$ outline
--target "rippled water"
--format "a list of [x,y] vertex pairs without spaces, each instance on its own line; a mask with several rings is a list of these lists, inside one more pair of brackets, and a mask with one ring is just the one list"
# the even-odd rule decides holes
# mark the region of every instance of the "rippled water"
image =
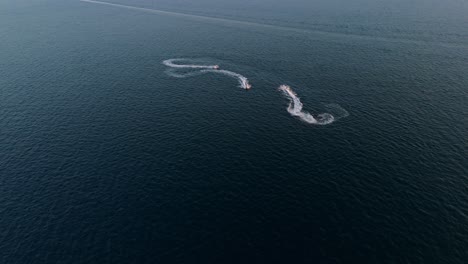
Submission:
[[[293,2],[287,6],[276,1],[227,2],[201,1],[145,1],[113,0],[118,4],[189,14],[183,15],[72,1],[1,1],[0,5],[0,263],[465,263],[468,258],[468,132],[468,45],[466,25],[467,4],[453,0],[442,4],[420,1],[348,4],[341,1]],[[208,73],[186,78],[174,78],[162,61],[179,57],[198,65],[219,65],[221,69],[247,77],[252,90],[239,89],[239,80],[223,74]],[[300,98],[304,111],[313,115],[332,111],[339,117],[345,110],[349,115],[325,126],[310,124],[288,113],[289,99],[277,88],[288,84]],[[177,69],[178,74],[191,74],[191,69]]]

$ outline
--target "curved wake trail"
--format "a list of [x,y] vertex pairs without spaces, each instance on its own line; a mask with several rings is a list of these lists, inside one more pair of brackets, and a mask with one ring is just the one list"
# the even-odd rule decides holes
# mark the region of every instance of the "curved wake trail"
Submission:
[[[322,113],[313,115],[303,110],[303,105],[300,99],[292,89],[292,88],[286,85],[281,85],[278,89],[288,98],[290,102],[287,110],[291,116],[297,117],[307,123],[317,125],[327,125],[336,121],[341,118],[348,116],[348,112],[337,104],[331,104],[325,105],[329,113]],[[167,75],[177,78],[185,78],[192,77],[208,73],[213,73],[220,74],[237,79],[241,88],[246,89],[250,89],[251,85],[246,77],[238,73],[226,70],[220,70],[218,65],[181,64],[177,64],[189,61],[188,59],[169,59],[162,62],[165,66],[170,67],[166,71]],[[183,69],[187,69],[192,71],[185,71],[179,72]]]
[[315,117],[311,114],[307,112],[303,111],[303,105],[296,93],[289,86],[285,85],[280,85],[279,90],[291,101],[287,109],[287,110],[291,115],[299,118],[303,121],[310,124],[319,125],[327,125],[332,123],[340,118],[348,116],[348,112],[336,104],[327,105],[336,109],[341,112],[340,115],[335,116],[329,113],[323,113],[319,114]]
[[216,65],[194,65],[186,64],[188,65],[180,64],[175,64],[175,62],[181,61],[185,61],[185,59],[167,59],[169,60],[164,60],[163,63],[165,65],[172,68],[182,68],[201,69],[216,69],[219,67]]
[[245,89],[249,89],[252,87],[247,78],[240,74],[231,71],[225,70],[219,70],[219,65],[207,65],[185,64],[176,64],[176,62],[187,61],[184,59],[170,59],[163,61],[164,65],[174,69],[199,69],[199,71],[190,72],[186,73],[179,73],[172,71],[166,71],[167,74],[173,77],[180,78],[184,78],[191,77],[206,73],[213,73],[222,74],[227,76],[232,77],[237,79],[241,88]]

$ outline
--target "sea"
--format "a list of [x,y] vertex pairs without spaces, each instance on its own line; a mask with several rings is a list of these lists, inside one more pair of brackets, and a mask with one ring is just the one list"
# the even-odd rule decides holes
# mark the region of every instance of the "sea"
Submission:
[[464,0],[351,0],[113,0],[91,1],[69,0],[0,0],[0,264],[48,263],[187,263],[220,264],[227,263],[468,263],[468,2]]

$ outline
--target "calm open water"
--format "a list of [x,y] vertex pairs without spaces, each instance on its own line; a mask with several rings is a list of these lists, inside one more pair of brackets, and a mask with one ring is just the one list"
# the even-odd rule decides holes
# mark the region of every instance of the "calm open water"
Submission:
[[[149,1],[113,0],[113,3],[191,14],[199,17],[159,13],[71,0],[0,1],[0,263],[398,263],[466,263],[468,259],[468,15],[468,4],[463,1],[365,1],[239,1]],[[304,103],[304,110],[315,114],[327,111],[327,104],[337,104],[350,115],[326,126],[311,125],[287,113],[289,101],[277,88],[283,84],[291,86]],[[248,77],[253,87],[249,92],[239,88],[236,79],[219,74],[205,74],[187,78],[173,78],[162,60],[186,57],[186,62],[219,66]]]

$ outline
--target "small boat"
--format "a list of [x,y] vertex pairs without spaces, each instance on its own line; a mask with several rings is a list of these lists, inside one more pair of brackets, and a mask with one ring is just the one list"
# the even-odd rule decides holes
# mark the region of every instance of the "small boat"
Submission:
[[213,69],[218,70],[219,69],[219,65],[215,65],[214,64]]

